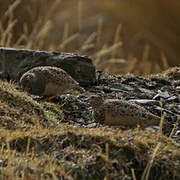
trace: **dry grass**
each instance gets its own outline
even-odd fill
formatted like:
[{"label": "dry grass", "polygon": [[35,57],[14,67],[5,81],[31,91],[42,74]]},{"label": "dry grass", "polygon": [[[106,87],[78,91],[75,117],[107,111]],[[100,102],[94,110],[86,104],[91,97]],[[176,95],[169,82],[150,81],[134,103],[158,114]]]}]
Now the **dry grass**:
[{"label": "dry grass", "polygon": [[105,179],[143,179],[151,179],[155,180],[160,178],[165,179],[179,179],[179,175],[180,149],[172,139],[164,136],[159,132],[146,131],[139,128],[132,130],[122,130],[118,128],[112,128],[105,126],[94,128],[88,128],[75,127],[62,122],[63,118],[63,113],[60,106],[54,103],[44,102],[37,103],[25,93],[19,90],[15,83],[0,82],[0,93],[1,91],[0,101],[0,178],[5,180],[12,179],[23,179],[27,180],[32,179]]},{"label": "dry grass", "polygon": [[[180,150],[176,143],[171,139],[172,134],[167,138],[161,134],[164,119],[162,115],[159,132],[144,131],[139,129],[123,131],[117,128],[103,127],[88,129],[76,127],[62,123],[63,118],[63,113],[60,106],[52,103],[38,103],[34,101],[26,94],[20,91],[16,85],[12,83],[0,82],[0,160],[0,179],[22,179],[26,180],[35,179],[120,179],[124,180],[131,179],[164,179],[179,179]],[[126,29],[114,16],[120,10],[115,1],[106,1],[102,4],[98,1],[87,1],[77,0],[65,1],[32,0],[28,1],[16,0],[9,0],[5,1],[0,1],[0,13],[1,17],[0,24],[0,42],[1,46],[10,47],[39,49],[44,50],[74,52],[91,55],[97,68],[114,73],[123,73],[127,72],[144,73],[158,72],[169,67],[170,62],[167,57],[165,52],[159,51],[160,56],[159,61],[151,61],[153,51],[151,43],[145,43],[141,52],[141,56],[134,56],[131,52],[127,52],[128,42],[126,39]],[[154,40],[155,36],[151,34],[147,33]],[[106,20],[107,12],[111,13]],[[170,55],[174,51],[170,48]]]},{"label": "dry grass", "polygon": [[[122,5],[126,9],[123,9],[124,14],[118,14],[119,4],[114,1],[105,1],[102,5],[100,2],[76,0],[67,1],[59,0],[53,1],[41,0],[37,2],[36,0],[24,1],[19,0],[13,1],[9,0],[7,1],[1,2],[1,13],[2,17],[0,23],[0,29],[1,35],[0,40],[0,44],[5,47],[30,48],[35,49],[57,51],[76,52],[89,55],[93,58],[94,62],[99,69],[114,73],[123,73],[130,72],[138,74],[144,74],[158,72],[167,69],[170,64],[178,65],[179,61],[172,63],[173,58],[169,59],[167,55],[167,49],[159,48],[162,50],[158,50],[158,55],[153,48],[152,43],[148,41],[148,38],[152,37],[153,43],[158,45],[159,42],[155,36],[156,34],[152,36],[147,32],[148,37],[146,42],[142,45],[134,44],[132,48],[140,48],[141,53],[132,55],[133,51],[130,44],[136,42],[133,38],[132,34],[129,29],[134,29],[127,27],[123,23],[121,16],[129,18],[126,14],[129,12],[128,7],[129,0],[126,5],[123,1]],[[145,13],[142,8],[147,8],[142,2],[142,7],[139,5],[140,12]],[[138,19],[142,21],[142,27],[146,21],[141,19]],[[128,20],[131,26],[132,19]],[[132,14],[136,12],[132,8]],[[139,16],[135,16],[136,21]],[[128,39],[127,37],[131,37],[133,39]],[[153,23],[150,20],[149,23]]]}]

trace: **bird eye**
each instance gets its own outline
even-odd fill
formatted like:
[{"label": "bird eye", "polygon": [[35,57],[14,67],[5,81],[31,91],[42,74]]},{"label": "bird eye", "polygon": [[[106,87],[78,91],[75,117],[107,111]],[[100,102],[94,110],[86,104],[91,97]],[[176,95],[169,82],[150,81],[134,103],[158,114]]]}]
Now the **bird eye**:
[{"label": "bird eye", "polygon": [[98,97],[97,96],[93,96],[90,98],[94,99],[98,99]]}]

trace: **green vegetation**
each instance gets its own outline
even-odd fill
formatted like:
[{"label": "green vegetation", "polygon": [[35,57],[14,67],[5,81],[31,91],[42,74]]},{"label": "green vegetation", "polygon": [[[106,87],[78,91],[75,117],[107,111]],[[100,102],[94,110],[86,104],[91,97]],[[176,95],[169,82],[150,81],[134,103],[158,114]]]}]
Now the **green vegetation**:
[{"label": "green vegetation", "polygon": [[[52,119],[54,118],[60,120],[58,121],[60,124],[61,120],[63,120],[64,116],[63,112],[60,107],[60,106],[54,103],[46,102],[47,101],[43,102],[42,100],[41,104],[44,110],[45,110],[45,114],[46,114],[48,118]],[[54,124],[57,125],[59,124]]]}]

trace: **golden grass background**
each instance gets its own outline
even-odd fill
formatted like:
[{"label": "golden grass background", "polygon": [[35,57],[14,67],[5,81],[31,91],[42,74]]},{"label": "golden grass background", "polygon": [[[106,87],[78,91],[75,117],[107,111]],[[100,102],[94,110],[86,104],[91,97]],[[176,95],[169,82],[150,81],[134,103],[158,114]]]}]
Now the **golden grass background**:
[{"label": "golden grass background", "polygon": [[98,0],[56,0],[52,1],[46,0],[0,0],[0,45],[7,47],[26,48],[55,51],[74,52],[91,56],[98,69],[107,71],[115,74],[131,72],[137,74],[156,73],[166,69],[171,66],[180,66],[180,61],[179,59],[180,53],[179,49],[180,45],[180,25],[179,21],[180,13],[180,3],[176,0],[171,1],[165,0],[150,0],[152,1],[138,0],[134,1],[130,0]]}]

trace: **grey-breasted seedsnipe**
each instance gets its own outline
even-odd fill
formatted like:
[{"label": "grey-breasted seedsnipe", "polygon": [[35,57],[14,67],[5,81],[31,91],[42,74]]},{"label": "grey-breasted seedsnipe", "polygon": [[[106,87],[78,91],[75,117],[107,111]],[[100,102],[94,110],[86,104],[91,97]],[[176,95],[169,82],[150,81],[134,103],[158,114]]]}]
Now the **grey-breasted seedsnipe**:
[{"label": "grey-breasted seedsnipe", "polygon": [[40,96],[55,96],[60,95],[65,93],[69,90],[76,88],[80,88],[79,83],[77,82],[69,75],[63,70],[60,68],[48,66],[39,66],[41,67],[37,67],[33,68],[25,73],[24,73],[20,79],[20,85],[27,91],[32,94]]},{"label": "grey-breasted seedsnipe", "polygon": [[144,108],[139,105],[136,104],[128,101],[116,99],[111,99],[103,100],[103,98],[97,95],[91,95],[88,99],[88,100],[92,107],[94,111],[93,112],[93,116],[96,122],[103,124],[115,126],[117,126],[136,127],[138,124],[145,128],[146,127],[155,125],[159,125],[160,121],[159,117],[151,113]]}]

